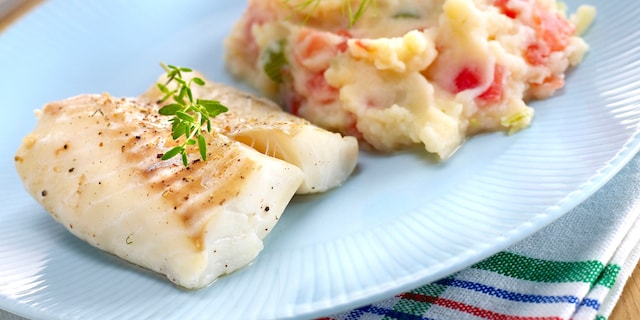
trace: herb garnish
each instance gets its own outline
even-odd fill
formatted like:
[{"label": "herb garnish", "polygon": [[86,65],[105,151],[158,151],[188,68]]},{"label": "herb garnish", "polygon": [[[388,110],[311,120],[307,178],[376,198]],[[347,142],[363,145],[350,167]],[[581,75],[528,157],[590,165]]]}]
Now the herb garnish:
[{"label": "herb garnish", "polygon": [[[180,137],[185,136],[185,140],[182,144],[172,148],[161,157],[162,160],[167,160],[181,154],[182,161],[185,167],[188,166],[187,146],[197,145],[201,158],[206,161],[207,145],[203,132],[206,131],[211,132],[211,123],[210,119],[229,110],[218,101],[201,99],[194,99],[191,84],[193,83],[202,87],[205,83],[203,79],[196,77],[186,80],[182,77],[182,73],[187,73],[193,70],[185,67],[178,67],[161,63],[161,65],[167,73],[167,81],[164,83],[157,83],[157,87],[165,94],[160,101],[161,104],[172,98],[174,103],[168,104],[159,109],[159,114],[173,117],[169,120],[172,124],[172,138],[177,141]],[[174,81],[177,87],[171,90],[168,85]]]},{"label": "herb garnish", "polygon": [[[360,4],[356,8],[352,4],[352,0],[343,0],[343,4],[341,10],[343,15],[346,14],[349,19],[349,27],[353,27],[353,26],[361,17],[371,4],[376,5],[376,0],[361,0]],[[295,10],[299,12],[306,11],[306,9],[311,9],[305,18],[305,23],[317,8],[322,0],[307,0],[297,1],[292,5],[292,0],[283,0],[285,4],[290,5]]]},{"label": "herb garnish", "polygon": [[264,51],[261,57],[264,61],[263,65],[263,69],[266,75],[273,81],[277,83],[283,83],[283,77],[282,73],[283,69],[288,63],[285,53],[285,41],[281,40],[276,43],[272,43],[268,49]]}]

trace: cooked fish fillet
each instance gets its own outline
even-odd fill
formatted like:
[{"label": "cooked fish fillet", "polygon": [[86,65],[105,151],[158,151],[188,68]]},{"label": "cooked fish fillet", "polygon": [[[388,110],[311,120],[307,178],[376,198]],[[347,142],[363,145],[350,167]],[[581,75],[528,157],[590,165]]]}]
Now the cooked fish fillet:
[{"label": "cooked fish fillet", "polygon": [[[204,99],[216,100],[228,107],[229,111],[216,117],[214,127],[233,139],[244,143],[267,155],[281,159],[297,166],[303,171],[305,178],[298,191],[299,194],[323,192],[340,185],[353,173],[358,160],[358,143],[355,137],[345,137],[318,127],[303,119],[284,112],[279,106],[267,99],[259,98],[229,86],[207,80],[201,73],[193,72],[182,76],[186,78],[197,76],[205,80],[206,85],[200,87],[193,85],[194,96]],[[154,84],[141,98],[155,102],[164,95]],[[164,76],[157,81],[164,84]]]},{"label": "cooked fish fillet", "polygon": [[166,275],[173,282],[188,289],[204,287],[220,276],[232,272],[253,260],[263,247],[262,240],[273,228],[303,179],[302,170],[284,161],[266,156],[221,134],[208,134],[208,160],[199,162],[198,150],[191,150],[190,165],[184,168],[180,160],[163,161],[158,157],[176,144],[170,137],[168,119],[157,114],[157,106],[143,104],[137,99],[117,99],[108,95],[82,95],[46,105],[37,113],[39,120],[35,129],[25,137],[15,156],[15,166],[27,190],[58,221],[74,234],[92,245],[136,264]]}]

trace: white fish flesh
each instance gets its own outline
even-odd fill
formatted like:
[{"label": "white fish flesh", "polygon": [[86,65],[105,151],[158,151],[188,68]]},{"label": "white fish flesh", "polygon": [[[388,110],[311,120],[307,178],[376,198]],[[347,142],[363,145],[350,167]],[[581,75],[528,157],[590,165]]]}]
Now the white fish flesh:
[{"label": "white fish flesh", "polygon": [[119,99],[105,95],[83,95],[48,104],[36,114],[39,120],[34,130],[25,137],[15,156],[15,166],[28,192],[59,222],[75,235],[94,246],[136,264],[165,275],[177,285],[187,288],[202,288],[220,276],[231,272],[251,262],[263,248],[262,240],[272,229],[304,179],[304,175],[298,167],[258,152],[217,132],[206,134],[208,159],[200,162],[198,150],[189,150],[191,162],[186,168],[179,159],[164,161],[158,157],[178,143],[171,139],[168,117],[158,116],[157,105],[143,103],[138,99]]}]

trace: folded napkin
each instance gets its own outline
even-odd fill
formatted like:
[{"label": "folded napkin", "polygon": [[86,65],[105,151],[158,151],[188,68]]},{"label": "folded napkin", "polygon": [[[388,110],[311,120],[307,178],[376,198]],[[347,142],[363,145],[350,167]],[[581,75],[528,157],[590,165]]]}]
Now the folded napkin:
[{"label": "folded napkin", "polygon": [[640,153],[601,189],[576,208],[561,218],[530,237],[489,258],[450,276],[380,302],[324,318],[336,320],[379,319],[504,319],[514,320],[571,319],[605,319],[609,316],[620,296],[624,286],[640,258]]}]

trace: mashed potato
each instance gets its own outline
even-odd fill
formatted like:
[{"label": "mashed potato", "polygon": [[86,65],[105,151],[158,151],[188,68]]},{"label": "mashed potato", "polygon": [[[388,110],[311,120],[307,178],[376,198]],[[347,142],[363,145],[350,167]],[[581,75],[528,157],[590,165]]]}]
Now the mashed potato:
[{"label": "mashed potato", "polygon": [[[576,28],[583,30],[595,13],[592,7],[582,7],[577,15],[567,17],[562,6],[554,0],[377,0],[368,4],[362,16],[352,26],[345,10],[345,0],[249,0],[248,7],[226,41],[226,59],[230,71],[268,96],[282,102],[290,112],[305,118],[327,129],[355,136],[374,149],[387,152],[423,144],[426,150],[446,159],[462,144],[466,137],[482,132],[495,131],[515,132],[530,125],[534,112],[526,101],[547,98],[564,85],[564,74],[567,69],[580,63],[588,47],[576,32]],[[357,8],[361,1],[351,0],[352,7]]]}]

